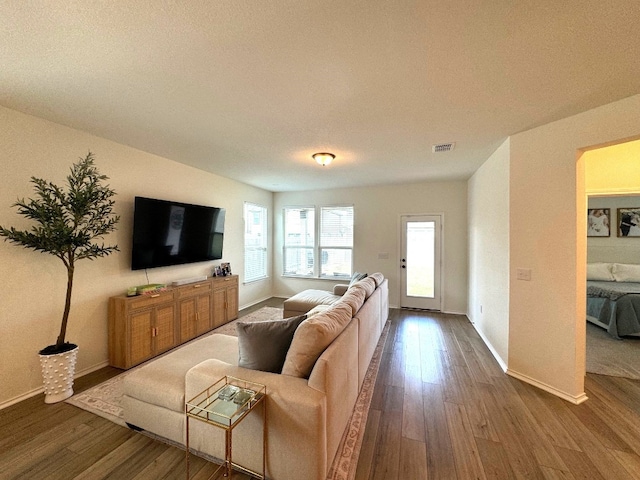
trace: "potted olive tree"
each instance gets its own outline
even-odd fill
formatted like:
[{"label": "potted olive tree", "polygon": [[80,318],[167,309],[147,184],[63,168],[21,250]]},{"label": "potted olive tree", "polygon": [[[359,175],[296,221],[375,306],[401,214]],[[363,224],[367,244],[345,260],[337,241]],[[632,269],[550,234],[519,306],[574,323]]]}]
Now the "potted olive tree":
[{"label": "potted olive tree", "polygon": [[67,279],[66,297],[59,334],[55,344],[47,346],[39,352],[42,367],[46,404],[64,400],[72,395],[73,380],[78,346],[65,340],[70,310],[75,265],[78,260],[104,257],[119,249],[116,245],[108,246],[95,242],[114,230],[120,218],[113,213],[115,191],[102,183],[109,178],[100,174],[94,164],[94,156],[90,151],[85,158],[81,158],[71,167],[66,190],[54,184],[35,177],[30,178],[36,195],[33,199],[17,201],[12,207],[17,207],[19,214],[35,222],[30,230],[18,230],[13,227],[7,228],[0,226],[0,234],[5,240],[21,246],[58,257],[66,267]]}]

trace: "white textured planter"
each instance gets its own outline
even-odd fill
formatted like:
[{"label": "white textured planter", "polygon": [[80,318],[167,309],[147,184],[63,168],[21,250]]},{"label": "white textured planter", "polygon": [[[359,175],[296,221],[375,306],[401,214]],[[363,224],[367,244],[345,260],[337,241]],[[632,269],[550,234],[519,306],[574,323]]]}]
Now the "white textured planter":
[{"label": "white textured planter", "polygon": [[65,400],[73,395],[73,385],[78,348],[77,347],[67,352],[50,355],[39,354],[41,364],[45,397],[45,403],[49,404],[59,402]]}]

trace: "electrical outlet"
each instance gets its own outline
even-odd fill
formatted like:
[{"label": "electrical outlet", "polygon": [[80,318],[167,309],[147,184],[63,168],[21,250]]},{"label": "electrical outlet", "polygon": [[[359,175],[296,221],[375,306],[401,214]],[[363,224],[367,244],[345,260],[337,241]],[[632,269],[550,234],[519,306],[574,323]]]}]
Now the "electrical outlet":
[{"label": "electrical outlet", "polygon": [[517,278],[518,280],[529,281],[531,280],[531,269],[519,268],[517,270]]}]

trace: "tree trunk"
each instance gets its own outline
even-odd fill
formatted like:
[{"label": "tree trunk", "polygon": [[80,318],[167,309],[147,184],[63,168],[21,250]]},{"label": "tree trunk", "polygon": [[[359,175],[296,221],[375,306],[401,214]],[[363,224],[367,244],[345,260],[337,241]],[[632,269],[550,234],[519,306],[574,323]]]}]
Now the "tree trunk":
[{"label": "tree trunk", "polygon": [[72,290],[73,285],[74,267],[73,261],[72,259],[67,268],[68,273],[65,306],[63,314],[60,332],[56,343],[56,347],[60,348],[64,345],[65,341],[67,325],[70,311]]}]

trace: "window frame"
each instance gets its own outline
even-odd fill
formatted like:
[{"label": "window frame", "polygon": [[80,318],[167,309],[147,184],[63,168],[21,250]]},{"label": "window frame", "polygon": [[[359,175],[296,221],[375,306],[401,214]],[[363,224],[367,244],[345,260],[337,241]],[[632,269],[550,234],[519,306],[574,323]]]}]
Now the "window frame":
[{"label": "window frame", "polygon": [[[268,232],[268,208],[257,203],[245,201],[243,209],[244,223],[244,236],[243,240],[244,248],[244,277],[243,282],[244,284],[260,281],[269,278],[268,266],[269,264],[269,254],[268,247],[269,243]],[[261,226],[260,245],[248,245],[247,241],[249,238],[248,233],[249,221],[248,214],[251,213],[251,209],[258,210],[262,219]],[[249,252],[262,252],[263,267],[258,275],[248,276],[249,266]]]},{"label": "window frame", "polygon": [[[317,218],[315,206],[303,205],[305,206],[285,206],[283,209],[283,255],[282,260],[283,276],[297,278],[314,278],[316,259],[315,246],[317,242]],[[314,217],[313,228],[312,243],[288,243],[288,239],[289,233],[287,227],[288,210],[296,211],[295,210],[301,211],[305,210],[313,213]],[[288,252],[295,250],[309,250],[311,253],[311,258],[313,266],[313,271],[309,274],[287,273],[287,260],[289,257]],[[309,255],[303,255],[308,261]]]},{"label": "window frame", "polygon": [[[324,205],[284,206],[282,211],[283,225],[282,277],[305,278],[336,280],[348,280],[353,273],[353,263],[355,239],[355,209],[353,204],[338,204],[334,205]],[[322,214],[324,209],[341,209],[339,208],[350,209],[352,221],[351,228],[351,246],[327,244],[322,244]],[[313,245],[293,245],[287,244],[287,210],[302,210],[314,211],[314,226]],[[350,258],[349,273],[342,275],[332,275],[322,274],[322,263],[317,260],[322,258],[322,254],[324,250],[347,250],[351,252]],[[293,248],[308,249],[312,252],[311,256],[313,263],[313,267],[310,274],[305,274],[287,273],[287,251]]]}]

